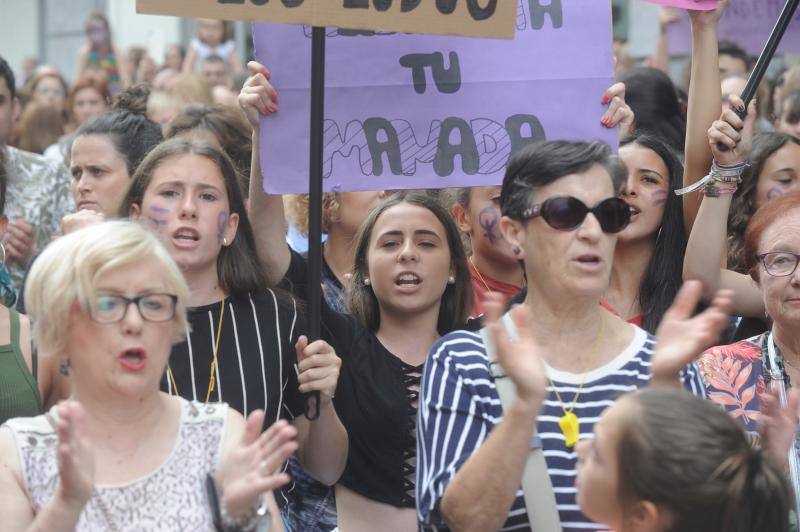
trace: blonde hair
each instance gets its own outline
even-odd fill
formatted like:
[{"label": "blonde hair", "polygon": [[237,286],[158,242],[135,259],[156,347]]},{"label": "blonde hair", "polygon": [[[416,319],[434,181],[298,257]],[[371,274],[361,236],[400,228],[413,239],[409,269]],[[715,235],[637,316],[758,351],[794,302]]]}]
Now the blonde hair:
[{"label": "blonde hair", "polygon": [[155,235],[137,223],[126,221],[107,221],[84,228],[59,238],[46,247],[31,268],[26,285],[25,295],[28,313],[33,323],[33,336],[40,350],[49,353],[58,353],[64,349],[69,332],[69,317],[76,302],[86,309],[96,299],[96,283],[99,277],[111,271],[147,260],[156,262],[163,273],[166,291],[178,296],[174,320],[175,330],[174,342],[181,341],[189,329],[186,313],[186,306],[189,294],[188,287],[178,267]]}]

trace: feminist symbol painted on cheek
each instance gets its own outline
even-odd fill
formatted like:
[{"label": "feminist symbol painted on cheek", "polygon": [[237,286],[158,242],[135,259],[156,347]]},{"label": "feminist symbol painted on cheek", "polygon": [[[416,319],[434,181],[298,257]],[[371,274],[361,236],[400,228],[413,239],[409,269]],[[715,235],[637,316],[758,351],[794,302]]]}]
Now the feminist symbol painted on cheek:
[{"label": "feminist symbol painted on cheek", "polygon": [[488,207],[479,212],[479,225],[485,230],[484,236],[488,239],[491,244],[495,244],[499,238],[495,233],[494,229],[498,222],[499,217],[497,211],[494,207]]},{"label": "feminist symbol painted on cheek", "polygon": [[784,195],[784,190],[779,187],[771,187],[767,192],[767,200],[770,201]]},{"label": "feminist symbol painted on cheek", "polygon": [[217,225],[217,236],[218,244],[223,242],[226,227],[228,219],[228,213],[225,211],[223,211],[218,214]]},{"label": "feminist symbol painted on cheek", "polygon": [[651,194],[651,198],[653,198],[653,206],[660,206],[665,204],[668,196],[668,191],[664,189],[660,190],[656,190]]}]

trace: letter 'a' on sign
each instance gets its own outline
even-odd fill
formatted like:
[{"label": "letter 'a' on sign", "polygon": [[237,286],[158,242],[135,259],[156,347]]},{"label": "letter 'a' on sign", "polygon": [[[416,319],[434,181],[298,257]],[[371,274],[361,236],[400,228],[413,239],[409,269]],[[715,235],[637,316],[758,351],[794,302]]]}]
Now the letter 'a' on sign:
[{"label": "letter 'a' on sign", "polygon": [[243,20],[367,30],[508,39],[514,39],[518,1],[510,0],[136,0],[137,13],[210,18],[229,20]]}]

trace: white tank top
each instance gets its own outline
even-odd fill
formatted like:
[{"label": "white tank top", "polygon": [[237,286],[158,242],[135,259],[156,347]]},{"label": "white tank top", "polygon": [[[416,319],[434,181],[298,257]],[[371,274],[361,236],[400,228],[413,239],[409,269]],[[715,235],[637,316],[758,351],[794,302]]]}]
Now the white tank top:
[{"label": "white tank top", "polygon": [[[219,462],[227,412],[227,403],[205,404],[182,400],[180,427],[175,444],[167,459],[155,470],[146,476],[122,485],[96,486],[94,494],[82,512],[76,528],[78,532],[215,531],[206,491],[206,475],[215,473]],[[53,497],[58,478],[56,451],[58,440],[55,428],[56,411],[54,406],[47,414],[31,418],[16,418],[7,421],[6,425],[12,430],[19,453],[23,480],[35,514]]]}]

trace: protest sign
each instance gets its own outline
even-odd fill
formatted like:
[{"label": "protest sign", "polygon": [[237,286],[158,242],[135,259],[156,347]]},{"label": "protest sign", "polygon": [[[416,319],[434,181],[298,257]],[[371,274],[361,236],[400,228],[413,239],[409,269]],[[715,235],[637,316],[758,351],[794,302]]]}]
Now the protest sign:
[{"label": "protest sign", "polygon": [[[730,0],[718,28],[720,40],[730,40],[742,46],[750,55],[757,56],[761,52],[785,4],[785,0]],[[681,20],[671,25],[668,31],[670,53],[676,55],[691,55],[691,31],[689,18],[686,14]],[[792,20],[778,48],[778,52],[800,53],[800,12],[797,12]]]},{"label": "protest sign", "polygon": [[708,10],[712,10],[716,8],[718,4],[718,0],[644,0],[648,2],[660,4],[670,7],[685,9],[699,10],[703,11]]},{"label": "protest sign", "polygon": [[[499,184],[511,153],[532,141],[543,139],[599,139],[615,144],[615,132],[600,125],[602,93],[613,83],[610,3],[593,0],[552,1],[546,6],[535,0],[519,1],[516,40],[505,41],[337,30],[329,30],[327,42],[323,175],[325,191],[456,187]],[[310,29],[277,25],[255,25],[254,31],[257,59],[268,67],[279,96],[280,111],[262,121],[261,155],[266,191],[279,194],[304,192],[308,189]]]},{"label": "protest sign", "polygon": [[460,35],[511,39],[514,34],[515,3],[509,0],[290,0],[137,0],[137,13],[200,17],[230,20],[266,21],[276,23],[342,27],[354,29],[381,29],[387,31]]}]

